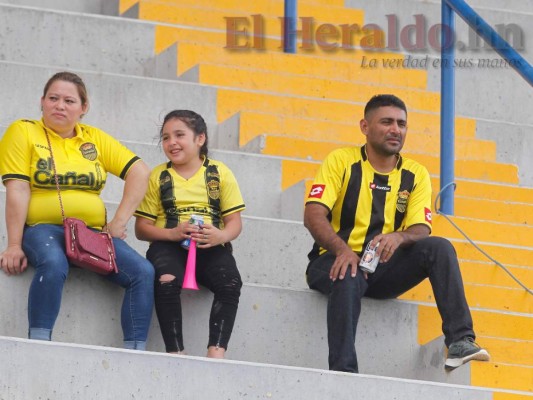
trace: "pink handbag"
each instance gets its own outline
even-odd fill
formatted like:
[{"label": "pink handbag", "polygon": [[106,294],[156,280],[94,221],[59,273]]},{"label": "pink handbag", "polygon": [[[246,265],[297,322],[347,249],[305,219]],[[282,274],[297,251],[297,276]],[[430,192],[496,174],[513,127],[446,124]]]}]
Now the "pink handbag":
[{"label": "pink handbag", "polygon": [[65,244],[67,257],[71,263],[79,267],[104,275],[113,272],[118,273],[115,257],[115,252],[112,237],[108,232],[96,232],[87,227],[83,221],[75,218],[64,218],[63,222],[65,233]]},{"label": "pink handbag", "polygon": [[51,144],[47,130],[45,128],[46,137],[48,142],[59,200],[62,215],[65,237],[65,241],[66,255],[70,263],[81,268],[104,275],[108,275],[112,272],[118,273],[118,269],[116,264],[114,244],[111,235],[107,232],[98,232],[88,228],[86,224],[82,220],[74,218],[66,218],[64,211],[54,159]]}]

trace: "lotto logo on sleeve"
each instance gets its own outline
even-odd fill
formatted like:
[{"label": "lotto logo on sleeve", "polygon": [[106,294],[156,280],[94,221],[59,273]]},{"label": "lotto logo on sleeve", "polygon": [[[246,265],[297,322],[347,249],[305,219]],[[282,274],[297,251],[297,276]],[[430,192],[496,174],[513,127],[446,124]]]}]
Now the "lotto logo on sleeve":
[{"label": "lotto logo on sleeve", "polygon": [[317,184],[313,185],[309,193],[309,198],[316,198],[320,199],[322,196],[325,189],[325,185],[323,184]]},{"label": "lotto logo on sleeve", "polygon": [[426,208],[424,208],[425,217],[425,221],[431,224],[432,222],[432,213],[430,209]]}]

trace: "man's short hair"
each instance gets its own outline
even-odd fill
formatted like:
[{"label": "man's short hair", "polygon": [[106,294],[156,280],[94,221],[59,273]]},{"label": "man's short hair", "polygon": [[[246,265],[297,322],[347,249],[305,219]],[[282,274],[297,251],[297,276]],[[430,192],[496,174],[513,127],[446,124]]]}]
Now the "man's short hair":
[{"label": "man's short hair", "polygon": [[379,94],[372,97],[368,102],[365,107],[364,112],[364,117],[367,118],[368,114],[372,111],[379,108],[384,107],[390,106],[398,108],[402,110],[407,114],[407,110],[404,102],[399,98],[394,95],[388,94]]}]

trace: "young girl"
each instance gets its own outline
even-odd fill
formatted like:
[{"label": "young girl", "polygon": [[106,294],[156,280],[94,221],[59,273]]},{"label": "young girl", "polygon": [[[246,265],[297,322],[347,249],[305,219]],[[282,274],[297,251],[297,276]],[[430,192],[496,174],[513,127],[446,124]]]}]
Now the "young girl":
[{"label": "young girl", "polygon": [[[182,332],[182,317],[180,297],[188,252],[181,243],[187,239],[196,241],[197,247],[196,280],[212,291],[214,295],[209,324],[208,357],[223,358],[231,335],[237,311],[242,283],[229,242],[240,234],[242,226],[240,213],[245,207],[237,182],[231,171],[223,163],[207,158],[207,127],[202,117],[193,111],[175,110],[165,116],[160,134],[163,149],[169,161],[158,166],[152,171],[147,193],[136,214],[135,230],[138,239],[152,242],[146,254],[155,269],[155,301],[156,311],[167,352],[180,354],[184,351]],[[193,215],[202,218],[203,222],[199,226],[189,222]]]}]

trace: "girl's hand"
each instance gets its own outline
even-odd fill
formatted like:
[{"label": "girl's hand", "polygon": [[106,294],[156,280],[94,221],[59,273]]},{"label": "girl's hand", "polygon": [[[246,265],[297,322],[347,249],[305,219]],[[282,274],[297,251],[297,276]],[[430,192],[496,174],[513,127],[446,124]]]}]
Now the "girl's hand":
[{"label": "girl's hand", "polygon": [[183,240],[191,238],[191,234],[199,231],[199,226],[188,222],[184,222],[179,224],[174,228],[168,230],[169,232],[169,241],[175,241],[180,242]]},{"label": "girl's hand", "polygon": [[197,243],[197,248],[208,248],[223,244],[227,241],[225,235],[224,231],[217,228],[210,224],[201,224],[198,231],[191,234],[191,238]]}]

